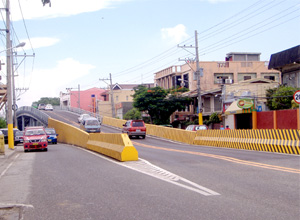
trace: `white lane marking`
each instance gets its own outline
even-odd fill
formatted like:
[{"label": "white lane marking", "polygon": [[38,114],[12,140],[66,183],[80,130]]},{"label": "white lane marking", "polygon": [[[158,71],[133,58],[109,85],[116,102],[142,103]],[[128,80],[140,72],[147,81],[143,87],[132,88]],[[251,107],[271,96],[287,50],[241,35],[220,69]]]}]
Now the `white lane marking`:
[{"label": "white lane marking", "polygon": [[82,150],[97,156],[101,158],[119,165],[125,167],[129,168],[136,171],[156,178],[167,182],[184,188],[198,193],[206,196],[219,195],[221,194],[200,185],[196,183],[190,181],[184,178],[170,172],[154,165],[147,161],[143,159],[139,159],[138,161],[118,162],[114,160],[102,155],[92,151],[90,151],[86,149],[74,146],[75,147]]},{"label": "white lane marking", "polygon": [[6,208],[19,207],[34,208],[34,206],[29,204],[11,204],[7,203],[9,204],[4,204],[0,203],[0,208],[3,208],[1,209]]},{"label": "white lane marking", "polygon": [[7,171],[12,165],[15,161],[17,157],[18,159],[19,155],[20,154],[16,155],[16,156],[13,160],[6,168],[0,175],[0,180],[2,177],[3,176],[4,176]]}]

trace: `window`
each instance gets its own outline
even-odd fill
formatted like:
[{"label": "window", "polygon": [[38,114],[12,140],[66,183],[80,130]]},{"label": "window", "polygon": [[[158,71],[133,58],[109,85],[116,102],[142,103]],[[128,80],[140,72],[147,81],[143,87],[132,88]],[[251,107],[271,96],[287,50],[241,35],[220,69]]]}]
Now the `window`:
[{"label": "window", "polygon": [[267,79],[275,81],[275,76],[264,76],[265,79]]},{"label": "window", "polygon": [[[226,80],[228,81],[228,79],[233,79],[233,73],[215,73],[214,76],[214,83],[217,84],[225,84],[226,82]],[[230,82],[227,82],[228,83]]]},{"label": "window", "polygon": [[118,101],[118,96],[116,96],[116,101]]},{"label": "window", "polygon": [[244,76],[244,80],[248,80],[251,79],[251,76]]}]

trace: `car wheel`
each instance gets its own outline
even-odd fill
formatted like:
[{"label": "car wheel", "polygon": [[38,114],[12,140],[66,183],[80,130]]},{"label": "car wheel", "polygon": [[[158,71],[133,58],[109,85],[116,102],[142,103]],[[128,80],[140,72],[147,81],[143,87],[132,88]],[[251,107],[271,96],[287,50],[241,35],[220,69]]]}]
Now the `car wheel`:
[{"label": "car wheel", "polygon": [[143,134],[142,139],[145,139],[146,135],[144,135]]},{"label": "car wheel", "polygon": [[46,148],[43,150],[48,151],[48,149]]},{"label": "car wheel", "polygon": [[25,153],[29,151],[25,149],[24,151]]}]

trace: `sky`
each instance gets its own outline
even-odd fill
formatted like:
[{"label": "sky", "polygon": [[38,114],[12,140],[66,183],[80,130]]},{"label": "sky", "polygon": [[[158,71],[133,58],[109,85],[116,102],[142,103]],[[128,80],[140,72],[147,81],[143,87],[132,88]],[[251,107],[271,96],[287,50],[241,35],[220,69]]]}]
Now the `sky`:
[{"label": "sky", "polygon": [[[198,48],[200,61],[224,61],[227,53],[234,52],[246,52],[261,53],[261,61],[269,61],[271,54],[285,50],[300,44],[300,0],[87,0],[83,1],[75,0],[51,0],[51,8],[47,3],[44,7],[41,0],[10,0],[13,47],[22,42],[27,44],[21,48],[14,48],[15,56],[14,60],[16,97],[18,106],[31,106],[32,102],[37,101],[43,97],[59,97],[60,92],[67,92],[66,88],[70,88],[84,90],[95,87],[100,88],[107,88],[109,76],[111,72],[112,83],[129,84],[154,83],[154,73],[171,66],[185,64],[180,59],[195,58],[195,48],[185,49],[179,46],[188,45],[195,46],[195,31],[197,31]],[[1,9],[0,59],[2,64],[6,64],[6,38],[5,33],[6,15],[5,10]],[[0,82],[6,85],[6,65],[2,65],[0,73],[2,78]],[[6,0],[2,0],[0,8],[4,8]]]}]

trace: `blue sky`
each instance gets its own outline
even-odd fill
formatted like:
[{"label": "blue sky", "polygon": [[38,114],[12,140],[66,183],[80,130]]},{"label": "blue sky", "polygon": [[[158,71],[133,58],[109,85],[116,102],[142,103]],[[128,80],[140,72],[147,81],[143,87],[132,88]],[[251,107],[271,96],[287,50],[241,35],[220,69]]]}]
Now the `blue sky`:
[{"label": "blue sky", "polygon": [[[184,64],[179,58],[193,57],[194,50],[187,51],[177,47],[178,44],[194,45],[194,31],[198,31],[200,61],[223,61],[228,52],[261,52],[261,61],[269,61],[271,54],[293,47],[300,44],[300,0],[87,0],[83,1],[65,0],[51,0],[51,7],[47,5],[43,6],[41,0],[10,0],[13,31],[12,38],[14,46],[21,42],[26,42],[26,47],[17,50],[18,55],[35,53],[35,57],[28,57],[22,61],[23,57],[18,57],[18,68],[15,79],[16,88],[29,88],[26,92],[17,92],[18,106],[31,105],[32,101],[37,101],[42,97],[59,97],[60,91],[66,92],[66,88],[76,88],[80,85],[81,90],[96,87],[104,88],[108,85],[98,79],[108,78],[111,72],[113,83],[153,83],[154,73],[169,66]],[[5,32],[1,31],[0,51],[5,50]],[[1,71],[2,83],[6,83],[6,71],[4,65]],[[5,52],[1,52],[0,56],[1,62],[5,63]],[[5,20],[0,23],[1,29],[5,28]],[[5,11],[1,10],[1,19],[5,18]],[[3,8],[3,0],[0,7]]]}]

